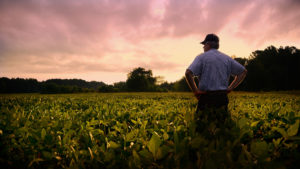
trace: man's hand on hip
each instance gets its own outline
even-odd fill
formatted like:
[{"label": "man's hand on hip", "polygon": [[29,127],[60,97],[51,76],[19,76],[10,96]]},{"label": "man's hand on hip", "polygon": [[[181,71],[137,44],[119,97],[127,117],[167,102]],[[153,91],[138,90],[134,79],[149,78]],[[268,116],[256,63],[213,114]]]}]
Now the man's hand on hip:
[{"label": "man's hand on hip", "polygon": [[199,100],[201,95],[206,94],[206,92],[198,90],[194,92],[194,96],[198,99],[196,100]]}]

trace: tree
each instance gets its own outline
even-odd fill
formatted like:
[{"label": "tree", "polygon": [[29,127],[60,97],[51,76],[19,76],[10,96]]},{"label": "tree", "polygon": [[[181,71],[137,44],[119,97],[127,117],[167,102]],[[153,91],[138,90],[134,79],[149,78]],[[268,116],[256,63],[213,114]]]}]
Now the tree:
[{"label": "tree", "polygon": [[115,91],[122,92],[128,91],[127,90],[126,82],[117,82],[113,84],[113,86],[115,89]]},{"label": "tree", "polygon": [[[190,91],[190,89],[186,81],[185,77],[182,77],[182,78],[174,83],[173,88],[174,91],[182,91],[180,92],[185,91]],[[196,85],[198,84],[196,81]]]},{"label": "tree", "polygon": [[289,47],[289,46],[277,48],[273,46],[269,46],[264,50],[257,50],[251,54],[251,58],[246,66],[248,73],[245,79],[245,89],[254,91],[261,90],[295,90],[300,89],[300,79],[296,77],[298,77],[300,73],[300,50],[294,47]]},{"label": "tree", "polygon": [[14,78],[11,79],[3,77],[4,78],[0,78],[0,93],[31,93],[38,92],[39,90],[39,84],[37,80],[36,79],[32,79]]},{"label": "tree", "polygon": [[234,60],[235,60],[241,64],[242,65],[246,66],[248,63],[248,59],[244,58],[234,58]]},{"label": "tree", "polygon": [[101,86],[98,88],[98,92],[104,92],[102,93],[111,92],[115,92],[115,90],[113,86],[114,85],[103,85],[105,86]]},{"label": "tree", "polygon": [[143,68],[139,67],[137,68],[136,68],[131,72],[128,75],[128,77],[126,83],[127,87],[129,91],[139,91],[137,92],[146,91],[154,91],[156,87],[155,85],[156,81],[156,79],[157,78],[153,77],[152,70],[146,70]]},{"label": "tree", "polygon": [[168,91],[172,91],[173,89],[173,83],[163,82],[165,83],[163,83],[159,85],[160,91],[167,92]]}]

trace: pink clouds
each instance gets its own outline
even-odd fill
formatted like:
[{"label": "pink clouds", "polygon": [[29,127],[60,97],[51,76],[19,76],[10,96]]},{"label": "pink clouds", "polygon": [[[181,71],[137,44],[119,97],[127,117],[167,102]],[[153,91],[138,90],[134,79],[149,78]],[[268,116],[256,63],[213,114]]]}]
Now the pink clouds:
[{"label": "pink clouds", "polygon": [[[185,0],[156,0],[152,1],[132,0],[48,0],[1,0],[0,5],[0,68],[1,76],[8,76],[11,72],[30,73],[60,73],[117,72],[124,73],[137,66],[144,66],[159,71],[181,72],[186,66],[173,56],[179,57],[180,47],[173,51],[159,50],[155,45],[143,46],[144,42],[157,42],[163,39],[168,39],[168,42],[179,41],[187,37],[194,36],[201,40],[208,33],[214,32],[219,33],[229,26],[235,37],[242,39],[245,43],[258,45],[268,41],[285,39],[299,42],[300,30],[300,4],[298,0],[276,0],[272,1],[252,0]],[[234,21],[237,25],[236,30],[232,31],[230,26]],[[163,55],[169,57],[168,59],[158,58]],[[178,77],[183,76],[179,73]]]},{"label": "pink clouds", "polygon": [[240,30],[237,35],[246,40],[254,43],[258,46],[262,44],[266,41],[285,39],[294,40],[294,41],[299,39],[300,33],[299,26],[300,28],[300,20],[297,18],[300,18],[300,1],[294,0],[275,0],[273,1],[257,1],[256,3],[252,3],[247,12],[245,16],[240,24],[238,29]]},{"label": "pink clouds", "polygon": [[[55,1],[38,1],[40,0],[24,1],[6,1],[2,2],[1,16],[1,25],[5,25],[0,29],[1,33],[1,40],[5,43],[11,43],[6,46],[13,47],[31,49],[35,52],[37,50],[45,50],[49,51],[72,52],[80,53],[90,49],[90,45],[97,44],[105,45],[105,39],[109,38],[112,29],[122,30],[126,29],[130,29],[131,26],[140,24],[141,20],[145,17],[148,4],[144,4],[127,1],[121,1],[115,4],[108,4],[112,1]],[[138,4],[140,8],[136,8]]]}]

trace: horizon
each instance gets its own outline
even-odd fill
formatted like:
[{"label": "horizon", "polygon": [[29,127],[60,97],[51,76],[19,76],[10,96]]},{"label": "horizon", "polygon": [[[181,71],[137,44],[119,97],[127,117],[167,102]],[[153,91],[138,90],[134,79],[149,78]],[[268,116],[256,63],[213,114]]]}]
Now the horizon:
[{"label": "horizon", "polygon": [[203,52],[202,45],[198,43],[203,41],[207,33],[216,33],[220,39],[220,51],[228,55],[247,59],[256,50],[263,50],[267,47],[272,45],[276,48],[290,46],[300,47],[300,20],[300,1],[294,0],[276,0],[272,1],[250,0],[241,1],[233,0],[224,1],[220,0],[189,0],[185,1],[165,0],[139,1],[135,0],[119,1],[96,1],[90,0],[64,1],[17,0],[13,1],[5,0],[0,2],[0,77],[17,78],[31,78],[43,81],[50,79],[81,79],[89,82],[94,81],[112,84],[117,82],[126,81],[129,72],[138,67],[152,70],[154,76],[163,76],[168,83],[177,81],[184,76],[185,70],[197,55]]}]

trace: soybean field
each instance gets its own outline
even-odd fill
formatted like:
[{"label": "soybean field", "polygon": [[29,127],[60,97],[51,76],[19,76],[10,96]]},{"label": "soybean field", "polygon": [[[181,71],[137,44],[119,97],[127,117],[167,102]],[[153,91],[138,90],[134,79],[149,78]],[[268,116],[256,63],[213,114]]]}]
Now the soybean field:
[{"label": "soybean field", "polygon": [[196,132],[195,113],[197,101],[191,93],[99,93],[77,94],[55,94],[51,95],[33,94],[0,94],[0,162],[1,168],[143,168],[147,169],[166,168],[203,168],[207,169],[218,168],[272,168],[277,169],[297,168],[300,163],[300,134],[299,130],[300,116],[300,92],[262,92],[258,93],[242,92],[233,92],[229,94],[229,111],[231,115],[231,121],[224,126],[220,127],[213,122],[207,124],[206,134]]}]

